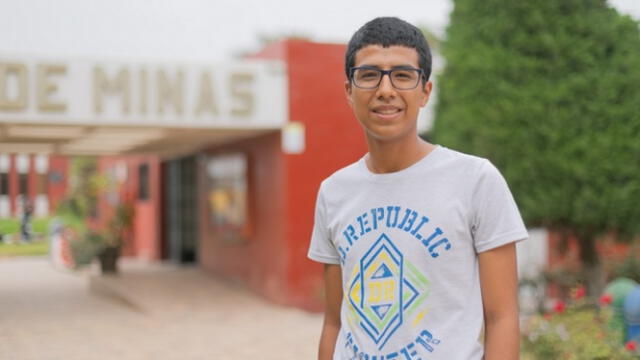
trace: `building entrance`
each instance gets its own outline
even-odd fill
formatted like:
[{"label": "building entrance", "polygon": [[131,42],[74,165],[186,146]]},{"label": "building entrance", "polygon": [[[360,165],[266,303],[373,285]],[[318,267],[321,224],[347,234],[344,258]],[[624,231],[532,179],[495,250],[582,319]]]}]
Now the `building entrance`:
[{"label": "building entrance", "polygon": [[198,227],[197,178],[196,156],[189,156],[183,158],[166,161],[163,165],[163,193],[164,203],[163,210],[164,214],[163,229],[165,244],[164,254],[171,260],[177,263],[193,263],[197,262]]}]

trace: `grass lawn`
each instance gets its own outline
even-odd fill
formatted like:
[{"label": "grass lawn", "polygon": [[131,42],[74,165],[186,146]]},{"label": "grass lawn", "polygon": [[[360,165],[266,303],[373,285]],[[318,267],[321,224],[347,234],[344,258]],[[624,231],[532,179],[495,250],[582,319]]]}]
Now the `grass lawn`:
[{"label": "grass lawn", "polygon": [[21,256],[39,256],[48,254],[49,246],[48,241],[44,240],[40,240],[29,243],[21,243],[13,244],[15,243],[8,244],[4,243],[0,243],[0,258],[4,257]]},{"label": "grass lawn", "polygon": [[[0,220],[0,234],[19,234],[20,230],[20,219],[16,218],[5,218]],[[47,217],[43,218],[36,218],[32,219],[31,223],[31,227],[34,234],[47,234],[48,230],[49,223],[52,218]]]},{"label": "grass lawn", "polygon": [[51,219],[51,218],[46,217],[48,218],[37,218],[33,219],[32,224],[32,229],[34,233],[39,234],[47,234],[49,230],[49,223]]},{"label": "grass lawn", "polygon": [[19,233],[20,229],[20,223],[19,219],[13,218],[8,218],[4,219],[0,219],[0,233],[5,234],[10,234]]},{"label": "grass lawn", "polygon": [[[17,256],[31,256],[46,255],[48,252],[48,241],[40,239],[46,238],[50,218],[34,218],[31,224],[35,240],[30,243],[13,243],[20,239],[20,220],[16,218],[7,218],[5,219],[0,219],[0,234],[4,234],[4,242],[0,242],[0,257]],[[13,241],[10,243],[6,243],[9,238]]]}]

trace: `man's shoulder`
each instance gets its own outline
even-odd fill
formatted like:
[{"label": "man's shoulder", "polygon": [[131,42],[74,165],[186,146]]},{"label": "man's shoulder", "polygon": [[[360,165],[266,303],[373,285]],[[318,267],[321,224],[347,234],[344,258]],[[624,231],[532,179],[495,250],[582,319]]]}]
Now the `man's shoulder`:
[{"label": "man's shoulder", "polygon": [[331,188],[347,186],[351,184],[360,182],[365,175],[362,168],[362,159],[360,159],[336,171],[322,181],[321,189],[325,189],[330,190]]},{"label": "man's shoulder", "polygon": [[438,147],[439,154],[436,166],[440,167],[440,170],[445,173],[451,174],[452,176],[459,175],[469,179],[479,176],[489,168],[493,166],[488,159],[478,156],[447,148],[443,146]]},{"label": "man's shoulder", "polygon": [[461,178],[470,186],[475,189],[483,184],[491,184],[504,183],[505,181],[501,171],[492,163],[490,159],[479,156],[468,154],[458,151],[449,149],[445,149],[448,154],[444,157],[449,159],[449,164],[450,174],[455,174]]},{"label": "man's shoulder", "polygon": [[449,161],[455,162],[455,165],[480,165],[488,161],[487,159],[479,156],[466,153],[461,151],[448,148],[440,145],[439,147],[443,154],[442,158]]}]

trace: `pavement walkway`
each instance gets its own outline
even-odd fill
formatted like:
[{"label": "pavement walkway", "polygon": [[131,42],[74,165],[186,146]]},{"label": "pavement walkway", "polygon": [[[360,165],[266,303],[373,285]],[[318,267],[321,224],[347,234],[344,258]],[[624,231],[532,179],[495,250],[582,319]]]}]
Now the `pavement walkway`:
[{"label": "pavement walkway", "polygon": [[96,269],[74,272],[53,269],[46,258],[0,258],[0,359],[22,360],[33,359],[43,360],[104,359],[140,360],[145,359],[230,359],[289,360],[314,359],[322,319],[321,315],[271,304],[240,286],[223,282],[194,267],[180,267],[169,264],[148,264],[132,261],[121,262],[121,275],[110,277],[95,276]]}]

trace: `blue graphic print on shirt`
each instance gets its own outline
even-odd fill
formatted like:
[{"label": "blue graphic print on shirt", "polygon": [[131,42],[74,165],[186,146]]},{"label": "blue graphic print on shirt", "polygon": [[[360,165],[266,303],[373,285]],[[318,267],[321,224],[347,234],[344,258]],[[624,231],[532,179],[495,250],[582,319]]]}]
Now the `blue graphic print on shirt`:
[{"label": "blue graphic print on shirt", "polygon": [[[343,237],[337,246],[343,266],[349,251],[362,238],[374,236],[372,243],[354,266],[351,278],[348,282],[347,297],[350,320],[358,326],[376,345],[377,349],[387,355],[365,353],[358,345],[350,332],[346,333],[347,338],[345,344],[356,359],[380,360],[387,359],[420,359],[420,353],[431,353],[440,342],[426,329],[418,330],[416,340],[398,350],[383,349],[401,326],[408,326],[407,322],[418,324],[426,312],[421,306],[430,293],[429,280],[404,256],[391,237],[408,234],[411,240],[419,241],[431,259],[437,259],[453,247],[440,227],[434,227],[429,224],[429,217],[421,215],[415,210],[398,206],[385,206],[371,209],[359,216],[342,231]],[[403,231],[392,236],[389,229],[399,229]]]}]

